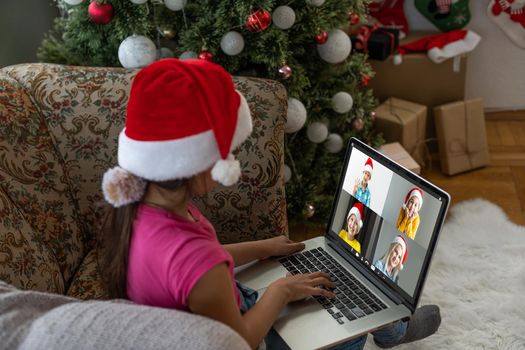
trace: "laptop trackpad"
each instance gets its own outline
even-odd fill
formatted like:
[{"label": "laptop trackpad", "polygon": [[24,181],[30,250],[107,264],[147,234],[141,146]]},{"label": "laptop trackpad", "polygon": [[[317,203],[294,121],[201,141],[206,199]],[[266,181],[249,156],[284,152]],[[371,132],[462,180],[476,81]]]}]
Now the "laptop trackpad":
[{"label": "laptop trackpad", "polygon": [[273,259],[266,260],[255,262],[236,269],[235,278],[244,285],[260,292],[268,287],[272,282],[287,275],[287,271],[279,262]]}]

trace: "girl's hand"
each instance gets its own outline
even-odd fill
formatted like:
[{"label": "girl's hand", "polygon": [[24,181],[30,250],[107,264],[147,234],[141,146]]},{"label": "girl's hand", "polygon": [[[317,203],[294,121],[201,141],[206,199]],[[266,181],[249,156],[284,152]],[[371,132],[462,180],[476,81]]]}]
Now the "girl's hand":
[{"label": "girl's hand", "polygon": [[305,244],[300,242],[295,242],[283,235],[275,237],[262,241],[265,246],[265,249],[267,257],[272,256],[284,256],[288,255],[293,254],[302,250],[305,248]]},{"label": "girl's hand", "polygon": [[269,291],[283,293],[284,296],[287,303],[303,299],[312,296],[321,296],[329,298],[335,298],[335,294],[329,290],[321,288],[321,286],[332,289],[335,288],[335,284],[331,281],[326,273],[320,272],[316,272],[308,274],[302,274],[284,277],[272,283],[269,287]]}]

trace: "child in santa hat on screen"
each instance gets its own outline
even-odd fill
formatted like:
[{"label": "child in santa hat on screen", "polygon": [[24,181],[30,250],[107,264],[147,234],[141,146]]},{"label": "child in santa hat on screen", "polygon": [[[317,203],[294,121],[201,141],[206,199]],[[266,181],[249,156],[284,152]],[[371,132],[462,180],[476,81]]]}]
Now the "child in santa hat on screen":
[{"label": "child in santa hat on screen", "polygon": [[398,230],[406,234],[408,238],[414,239],[420,222],[419,211],[421,209],[423,202],[423,192],[419,188],[415,187],[406,194],[405,202],[404,202],[400,210],[396,226]]},{"label": "child in santa hat on screen", "polygon": [[363,170],[361,179],[357,178],[354,183],[353,196],[358,200],[368,207],[370,207],[371,194],[369,186],[369,182],[372,178],[373,166],[372,158],[368,158],[366,162]]},{"label": "child in santa hat on screen", "polygon": [[354,249],[361,254],[361,249],[360,242],[356,238],[359,232],[363,225],[364,213],[364,208],[362,203],[356,202],[352,207],[347,216],[346,225],[346,230],[342,229],[339,234],[340,239],[341,238]]},{"label": "child in santa hat on screen", "polygon": [[407,244],[404,238],[399,235],[393,241],[383,256],[378,260],[374,264],[378,269],[393,281],[397,283],[398,279],[398,274],[403,268],[407,258],[408,254],[408,249]]}]

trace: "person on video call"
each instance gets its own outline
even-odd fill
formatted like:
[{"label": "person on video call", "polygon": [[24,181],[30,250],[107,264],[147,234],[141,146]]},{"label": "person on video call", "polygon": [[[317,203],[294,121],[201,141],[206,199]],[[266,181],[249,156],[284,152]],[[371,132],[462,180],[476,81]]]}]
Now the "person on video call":
[{"label": "person on video call", "polygon": [[382,257],[374,263],[377,268],[393,281],[397,284],[398,277],[398,273],[402,270],[408,255],[408,249],[407,244],[404,238],[399,235],[393,241],[390,245],[388,249]]},{"label": "person on video call", "polygon": [[398,230],[406,234],[410,239],[414,240],[420,223],[419,210],[421,209],[423,202],[423,192],[419,188],[415,187],[408,192],[404,202],[400,210],[396,226]]},{"label": "person on video call", "polygon": [[361,249],[360,242],[356,238],[363,224],[363,216],[364,208],[362,203],[358,202],[353,205],[347,216],[346,225],[346,231],[344,228],[340,231],[339,236],[348,244],[354,249],[361,254]]},{"label": "person on video call", "polygon": [[371,195],[369,187],[369,181],[371,180],[373,169],[373,163],[371,158],[368,158],[365,164],[363,171],[362,178],[356,178],[353,191],[353,196],[361,202],[368,207],[370,207],[370,203]]}]

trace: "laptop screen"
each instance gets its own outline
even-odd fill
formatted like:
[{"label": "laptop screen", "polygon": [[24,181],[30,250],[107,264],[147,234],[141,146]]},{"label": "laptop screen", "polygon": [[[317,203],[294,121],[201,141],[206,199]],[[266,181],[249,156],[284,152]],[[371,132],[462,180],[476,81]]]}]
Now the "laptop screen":
[{"label": "laptop screen", "polygon": [[365,267],[375,278],[379,279],[395,290],[412,306],[416,306],[428,267],[431,255],[449,203],[449,195],[388,159],[356,139],[351,139],[340,183],[338,194],[334,203],[328,234],[345,248],[345,252]]}]

